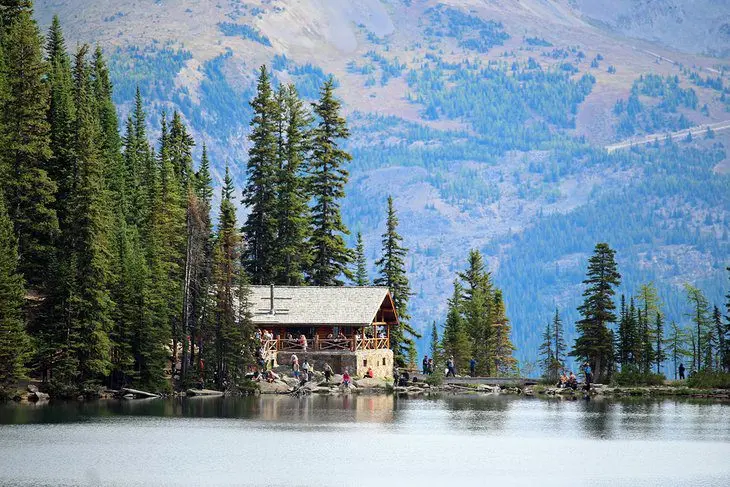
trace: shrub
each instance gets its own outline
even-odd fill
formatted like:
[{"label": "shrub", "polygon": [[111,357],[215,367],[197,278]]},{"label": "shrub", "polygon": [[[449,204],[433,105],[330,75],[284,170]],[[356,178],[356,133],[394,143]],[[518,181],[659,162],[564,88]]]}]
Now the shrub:
[{"label": "shrub", "polygon": [[633,369],[629,369],[613,374],[613,380],[617,385],[626,386],[651,385],[663,385],[666,377],[662,374],[650,373],[644,373]]},{"label": "shrub", "polygon": [[701,371],[690,376],[687,380],[687,386],[695,388],[711,388],[730,389],[730,373],[724,372]]},{"label": "shrub", "polygon": [[440,367],[436,367],[433,373],[425,378],[425,382],[431,386],[441,386],[444,381],[444,376],[443,371]]}]

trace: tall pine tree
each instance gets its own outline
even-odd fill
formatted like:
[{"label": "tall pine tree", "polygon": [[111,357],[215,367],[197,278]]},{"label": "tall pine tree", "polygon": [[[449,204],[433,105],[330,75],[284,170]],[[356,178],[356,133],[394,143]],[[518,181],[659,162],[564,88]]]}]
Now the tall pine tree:
[{"label": "tall pine tree", "polygon": [[312,265],[308,277],[311,284],[322,286],[344,284],[339,276],[343,274],[350,279],[351,275],[348,266],[354,255],[346,246],[342,235],[350,234],[342,220],[339,201],[344,197],[344,188],[348,180],[349,174],[344,165],[352,159],[351,155],[341,148],[341,143],[350,136],[345,120],[340,114],[340,102],[334,97],[334,80],[331,76],[321,88],[319,102],[314,104],[314,110],[319,122],[313,132],[312,153],[310,164],[310,187],[314,202],[312,209]]},{"label": "tall pine tree", "polygon": [[390,290],[399,319],[400,325],[390,330],[390,344],[394,354],[394,360],[401,366],[406,364],[406,358],[414,354],[410,351],[415,350],[414,337],[421,337],[409,324],[410,315],[408,309],[408,301],[412,294],[406,272],[406,262],[407,249],[402,246],[402,237],[397,233],[398,220],[392,199],[389,195],[386,225],[386,230],[382,236],[382,257],[375,262],[380,274],[373,283],[379,286],[385,286]]},{"label": "tall pine tree", "polygon": [[42,54],[41,36],[29,9],[21,9],[3,37],[4,69],[7,91],[0,113],[0,128],[3,132],[0,136],[0,178],[5,182],[3,186],[7,208],[18,238],[18,250],[20,257],[20,270],[31,287],[42,288],[49,276],[50,261],[53,255],[54,241],[58,233],[58,224],[55,206],[56,184],[49,178],[47,170],[51,153],[47,114],[49,106],[49,85],[46,81],[47,66]]},{"label": "tall pine tree", "polygon": [[251,104],[254,113],[251,122],[252,131],[249,137],[252,144],[249,153],[247,168],[248,181],[243,194],[243,202],[249,211],[243,230],[246,240],[244,252],[244,264],[253,284],[272,284],[276,276],[277,214],[277,163],[279,155],[276,133],[276,125],[278,108],[275,101],[268,72],[265,66],[261,66],[257,84],[257,93]]},{"label": "tall pine tree", "polygon": [[613,338],[608,325],[616,321],[614,297],[615,287],[620,285],[621,276],[618,271],[614,257],[616,253],[605,243],[598,243],[594,250],[593,256],[589,259],[587,277],[583,282],[586,286],[584,293],[584,303],[577,309],[582,317],[577,323],[578,338],[570,355],[589,362],[593,369],[597,381],[608,379],[613,368]]},{"label": "tall pine tree", "polygon": [[358,286],[366,286],[370,284],[367,268],[367,261],[365,255],[364,243],[363,242],[362,235],[359,231],[356,238],[355,257],[355,269],[353,283]]},{"label": "tall pine tree", "polygon": [[18,264],[17,241],[13,231],[13,227],[8,215],[2,195],[0,195],[0,400],[8,398],[12,394],[17,383],[25,374],[25,361],[28,355],[30,343],[25,331],[23,311],[24,289],[23,277],[18,273]]}]

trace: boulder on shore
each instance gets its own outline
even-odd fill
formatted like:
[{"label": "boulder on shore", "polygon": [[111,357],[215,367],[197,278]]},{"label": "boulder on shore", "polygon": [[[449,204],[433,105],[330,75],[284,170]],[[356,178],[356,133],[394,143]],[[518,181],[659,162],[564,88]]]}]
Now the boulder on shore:
[{"label": "boulder on shore", "polygon": [[30,393],[35,393],[39,390],[37,386],[33,384],[28,384],[27,387],[27,391]]},{"label": "boulder on shore", "polygon": [[225,393],[219,391],[207,389],[188,389],[185,393],[189,396],[221,396]]},{"label": "boulder on shore", "polygon": [[32,392],[28,394],[28,398],[27,396],[28,401],[35,402],[47,401],[51,398],[48,394],[36,391],[37,392]]},{"label": "boulder on shore", "polygon": [[292,388],[285,382],[281,380],[276,380],[272,382],[261,381],[257,383],[259,390],[261,394],[282,394],[291,392]]},{"label": "boulder on shore", "polygon": [[381,378],[365,378],[361,379],[357,379],[352,382],[359,388],[368,389],[374,389],[379,388],[385,389],[387,384],[385,380]]}]

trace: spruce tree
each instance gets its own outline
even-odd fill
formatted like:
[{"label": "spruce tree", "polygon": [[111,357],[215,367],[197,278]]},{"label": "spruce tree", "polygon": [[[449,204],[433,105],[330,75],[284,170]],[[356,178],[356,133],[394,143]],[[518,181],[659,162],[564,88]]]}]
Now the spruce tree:
[{"label": "spruce tree", "polygon": [[554,351],[554,336],[551,322],[548,322],[542,336],[542,341],[539,347],[540,363],[543,370],[543,378],[551,382],[557,382],[559,375],[559,370],[556,366],[557,362]]},{"label": "spruce tree", "polygon": [[227,165],[222,190],[218,226],[213,257],[213,277],[215,289],[214,346],[215,347],[214,360],[216,382],[217,387],[223,389],[227,383],[236,382],[242,375],[241,355],[245,346],[245,337],[241,323],[240,311],[235,305],[237,288],[246,286],[240,265],[241,237],[237,228],[235,208],[233,204],[234,189]]},{"label": "spruce tree", "polygon": [[71,190],[68,199],[68,225],[62,237],[65,252],[63,257],[62,274],[67,280],[61,290],[62,295],[57,301],[56,316],[62,320],[67,330],[67,337],[63,349],[60,373],[54,373],[54,387],[59,391],[69,392],[88,387],[111,371],[111,349],[109,334],[112,328],[112,315],[113,305],[109,293],[110,275],[109,216],[103,164],[98,146],[101,131],[93,99],[90,72],[87,60],[88,46],[83,44],[77,50],[74,63],[74,102],[76,109],[74,129],[74,153],[77,159],[76,173],[70,186]]},{"label": "spruce tree", "polygon": [[407,249],[402,246],[402,237],[397,233],[398,220],[392,199],[389,195],[386,225],[386,230],[382,236],[382,257],[376,261],[376,265],[379,269],[379,275],[373,283],[378,286],[385,286],[390,290],[399,320],[399,326],[390,329],[390,344],[394,354],[394,360],[401,366],[405,365],[409,351],[415,349],[414,337],[421,337],[408,323],[410,316],[408,309],[408,302],[411,295],[410,285],[406,273],[406,262]]},{"label": "spruce tree", "polygon": [[471,347],[465,321],[462,314],[463,300],[463,289],[458,280],[455,280],[453,285],[454,289],[451,297],[448,302],[448,310],[442,340],[442,344],[445,360],[452,356],[457,367],[465,367],[471,357]]},{"label": "spruce tree", "polygon": [[678,366],[681,362],[683,358],[691,355],[687,349],[687,332],[679,326],[676,322],[672,322],[670,328],[666,348],[668,355],[671,359],[673,365],[674,379],[677,380],[677,374]]},{"label": "spruce tree", "polygon": [[341,105],[334,95],[334,80],[331,76],[321,88],[319,101],[312,106],[319,121],[313,132],[312,147],[312,155],[309,167],[310,175],[310,188],[313,199],[311,244],[312,248],[312,265],[308,277],[310,284],[322,286],[343,284],[340,275],[351,278],[351,274],[348,267],[353,258],[353,252],[346,247],[343,236],[350,234],[342,220],[339,201],[344,197],[344,188],[350,175],[344,166],[353,157],[340,146],[349,136],[346,120],[340,115]]},{"label": "spruce tree", "polygon": [[613,365],[613,337],[607,325],[616,321],[615,306],[612,298],[615,293],[614,287],[619,286],[621,277],[617,270],[617,266],[614,259],[615,253],[606,243],[598,243],[595,248],[593,256],[589,260],[587,277],[583,282],[586,286],[583,296],[585,300],[578,310],[582,317],[577,323],[576,327],[579,334],[570,355],[589,362],[593,368],[597,382],[609,378]]},{"label": "spruce tree", "polygon": [[477,249],[472,249],[469,254],[466,272],[459,273],[459,277],[465,282],[462,308],[467,330],[471,340],[473,358],[477,359],[477,373],[491,375],[495,372],[495,347],[496,343],[495,328],[495,319],[493,301],[494,292],[489,273],[486,271],[481,253]]},{"label": "spruce tree", "polygon": [[278,108],[276,104],[266,66],[261,66],[257,84],[257,93],[251,104],[253,111],[253,117],[250,123],[252,129],[249,138],[252,144],[247,165],[248,180],[243,195],[243,203],[249,211],[243,230],[246,240],[246,246],[244,250],[244,264],[253,284],[269,284],[274,282],[276,270],[277,234],[277,172],[278,148],[276,134],[276,121]]},{"label": "spruce tree", "polygon": [[558,308],[556,307],[552,323],[553,343],[553,350],[557,368],[560,369],[564,368],[565,364],[567,347],[564,337],[564,331],[562,321],[560,317]]},{"label": "spruce tree", "polygon": [[517,360],[512,356],[515,349],[510,337],[511,333],[511,326],[507,317],[501,290],[496,290],[493,296],[492,301],[493,319],[492,323],[494,336],[494,371],[503,376],[513,373],[517,367]]},{"label": "spruce tree", "polygon": [[708,328],[710,328],[709,303],[703,293],[697,288],[685,283],[685,290],[687,294],[687,298],[692,308],[692,310],[689,316],[694,326],[694,332],[693,332],[695,347],[693,363],[695,371],[701,371],[704,365],[712,365],[710,364],[703,364],[702,357],[704,350],[703,346],[708,346],[704,341],[706,337]]},{"label": "spruce tree", "polygon": [[67,52],[66,47],[58,17],[54,16],[48,35],[46,46],[48,69],[48,83],[50,87],[50,101],[47,119],[50,125],[50,142],[51,156],[48,166],[49,177],[57,183],[56,204],[56,210],[60,228],[66,227],[67,222],[68,202],[76,164],[76,158],[74,152],[74,139],[75,109],[73,95],[73,85],[70,59]]},{"label": "spruce tree", "polygon": [[0,193],[0,400],[8,398],[14,390],[18,382],[25,374],[25,361],[28,356],[30,343],[25,331],[23,311],[24,297],[24,288],[23,277],[18,272],[18,264],[17,241],[2,195]]},{"label": "spruce tree", "polygon": [[5,78],[7,87],[7,95],[0,110],[0,129],[4,130],[0,137],[0,179],[5,182],[3,186],[7,208],[18,239],[18,251],[20,258],[20,270],[31,287],[42,288],[48,277],[50,262],[53,255],[54,241],[58,233],[58,223],[55,208],[55,194],[58,186],[48,177],[47,168],[51,155],[49,134],[50,128],[46,117],[49,106],[49,89],[46,81],[47,67],[42,55],[41,36],[29,10],[21,10],[3,38]]},{"label": "spruce tree", "polygon": [[366,286],[370,284],[367,269],[367,261],[365,255],[364,245],[361,234],[359,231],[357,234],[355,252],[355,266],[354,279],[353,281],[356,286]]},{"label": "spruce tree", "polygon": [[653,358],[656,368],[656,373],[660,375],[662,364],[666,361],[666,357],[664,333],[664,323],[662,314],[657,312],[655,316],[653,334],[655,343],[655,347],[653,351]]},{"label": "spruce tree", "polygon": [[0,37],[7,32],[13,23],[23,14],[27,14],[32,17],[33,9],[32,0],[3,0],[0,4]]},{"label": "spruce tree", "polygon": [[431,328],[430,343],[430,356],[434,362],[434,367],[437,368],[441,362],[442,351],[443,351],[439,337],[437,323],[434,321]]},{"label": "spruce tree", "polygon": [[311,264],[311,254],[308,241],[310,219],[308,201],[309,197],[304,176],[306,159],[310,145],[310,137],[312,117],[300,99],[294,85],[280,88],[283,106],[279,107],[285,128],[284,137],[280,150],[277,184],[277,202],[276,219],[278,226],[278,248],[276,252],[276,283],[288,285],[301,285],[304,281],[304,274]]}]

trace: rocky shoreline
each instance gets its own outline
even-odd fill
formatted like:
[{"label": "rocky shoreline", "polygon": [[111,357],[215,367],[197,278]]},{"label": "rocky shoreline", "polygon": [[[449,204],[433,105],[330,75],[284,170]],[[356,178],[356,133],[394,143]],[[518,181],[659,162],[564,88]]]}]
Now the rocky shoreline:
[{"label": "rocky shoreline", "polygon": [[[166,395],[161,395],[128,389],[117,391],[100,391],[92,397],[78,396],[77,400],[100,399],[111,399],[132,400],[144,398],[193,397],[213,397],[258,394],[303,395],[317,394],[322,395],[363,394],[395,394],[413,396],[447,394],[482,395],[510,395],[571,400],[589,398],[688,398],[730,400],[730,389],[697,389],[681,386],[620,386],[593,384],[589,393],[582,389],[558,388],[539,384],[523,386],[519,385],[453,384],[432,385],[423,381],[409,382],[408,386],[393,386],[392,379],[372,378],[354,379],[349,386],[342,385],[342,375],[336,375],[328,382],[319,377],[302,385],[296,378],[284,376],[272,382],[263,381],[251,383],[251,388],[235,392],[226,392],[204,389],[190,389]],[[36,385],[29,384],[25,391],[16,394],[15,401],[25,403],[47,403],[51,398],[48,393],[40,392]]]}]

